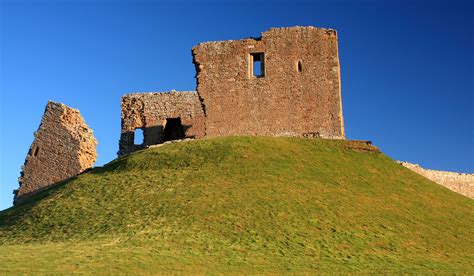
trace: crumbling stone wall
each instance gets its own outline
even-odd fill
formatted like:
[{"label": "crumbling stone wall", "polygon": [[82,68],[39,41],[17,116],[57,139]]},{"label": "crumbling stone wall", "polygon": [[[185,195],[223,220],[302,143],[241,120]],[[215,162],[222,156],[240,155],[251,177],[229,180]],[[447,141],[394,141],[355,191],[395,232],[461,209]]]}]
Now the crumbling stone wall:
[{"label": "crumbling stone wall", "polygon": [[[311,27],[294,27],[292,28],[275,28],[263,33],[261,38],[256,39],[252,38],[234,41],[209,42],[200,44],[192,49],[194,61],[196,68],[197,92],[146,93],[125,95],[122,99],[122,127],[118,154],[123,155],[165,141],[167,123],[169,118],[178,118],[185,129],[185,133],[182,138],[201,138],[205,136],[248,135],[279,135],[344,139],[344,128],[342,111],[339,58],[336,31]],[[134,140],[136,128],[144,131],[144,141],[136,144]],[[260,61],[261,76],[255,75],[256,66],[253,61]]]},{"label": "crumbling stone wall", "polygon": [[[205,131],[203,113],[201,103],[196,92],[182,92],[173,91],[169,92],[130,94],[122,97],[121,108],[122,112],[121,119],[121,135],[118,155],[124,155],[151,145],[163,143],[165,139],[165,128],[170,119],[175,118],[179,118],[184,132],[184,138],[203,138]],[[134,138],[136,129],[142,129],[144,138],[143,143],[135,144]]]},{"label": "crumbling stone wall", "polygon": [[409,169],[437,183],[450,189],[451,190],[468,197],[474,200],[474,174],[459,173],[453,172],[431,170],[422,168],[418,164],[414,164],[406,162],[399,162],[400,164]]},{"label": "crumbling stone wall", "polygon": [[[262,33],[262,38],[212,42],[208,42],[197,45],[192,50],[197,73],[197,91],[202,101],[206,118],[206,136],[247,135],[289,135],[332,138],[344,138],[344,129],[341,98],[340,71],[336,31],[311,27],[295,27],[291,28],[274,28]],[[262,77],[254,76],[254,61],[258,59],[262,62]]]},{"label": "crumbling stone wall", "polygon": [[96,147],[97,143],[92,131],[87,125],[80,114],[79,110],[68,107],[63,104],[49,101],[47,105],[39,128],[34,135],[34,140],[29,149],[19,180],[20,188],[14,191],[15,195],[14,200],[15,204],[27,197],[49,186],[78,174],[91,167],[97,159]]}]

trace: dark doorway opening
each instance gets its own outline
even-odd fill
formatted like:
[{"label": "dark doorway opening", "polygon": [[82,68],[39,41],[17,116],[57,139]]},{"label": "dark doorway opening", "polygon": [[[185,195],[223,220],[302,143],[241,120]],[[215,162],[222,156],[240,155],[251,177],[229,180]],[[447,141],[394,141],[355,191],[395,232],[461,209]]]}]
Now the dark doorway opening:
[{"label": "dark doorway opening", "polygon": [[168,141],[175,140],[183,139],[185,138],[185,134],[183,125],[182,125],[180,117],[176,117],[178,118],[170,118],[166,119],[166,124],[164,130],[164,141]]}]

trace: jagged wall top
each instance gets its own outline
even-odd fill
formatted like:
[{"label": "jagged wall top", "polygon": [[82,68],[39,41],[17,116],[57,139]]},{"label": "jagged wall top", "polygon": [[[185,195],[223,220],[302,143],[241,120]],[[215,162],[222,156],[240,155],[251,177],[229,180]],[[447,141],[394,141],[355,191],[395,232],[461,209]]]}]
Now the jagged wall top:
[{"label": "jagged wall top", "polygon": [[94,164],[97,158],[96,147],[98,142],[94,137],[93,132],[85,122],[77,109],[71,108],[61,103],[48,101],[40,126],[34,135],[34,140],[27,155],[19,180],[20,186],[15,192],[14,202],[17,203],[28,196],[33,194],[51,185],[80,173]]}]

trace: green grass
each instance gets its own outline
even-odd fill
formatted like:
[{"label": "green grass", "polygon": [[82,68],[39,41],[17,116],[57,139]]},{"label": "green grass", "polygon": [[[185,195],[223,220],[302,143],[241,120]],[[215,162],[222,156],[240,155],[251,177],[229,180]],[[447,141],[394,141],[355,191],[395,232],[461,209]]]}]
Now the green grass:
[{"label": "green grass", "polygon": [[250,137],[229,137],[185,142],[144,150],[116,160],[101,168],[97,168],[35,196],[23,204],[0,212],[0,273],[69,272],[147,273],[154,272],[216,273],[343,272],[425,272],[455,272],[472,274],[474,270],[474,201],[438,185],[404,168],[382,153],[350,151],[344,141],[289,138]]}]

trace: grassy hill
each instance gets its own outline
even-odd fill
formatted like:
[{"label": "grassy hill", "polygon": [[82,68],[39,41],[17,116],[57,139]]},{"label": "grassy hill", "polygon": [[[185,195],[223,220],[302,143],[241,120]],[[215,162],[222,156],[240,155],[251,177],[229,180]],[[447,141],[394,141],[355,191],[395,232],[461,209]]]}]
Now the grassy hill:
[{"label": "grassy hill", "polygon": [[19,206],[0,212],[0,273],[17,272],[125,272],[134,273],[163,271],[200,272],[309,272],[314,271],[337,272],[456,272],[473,273],[474,247],[474,201],[450,191],[402,167],[382,153],[364,152],[348,149],[348,142],[297,138],[245,137],[228,137],[177,143],[137,152],[90,171],[41,193]]}]

